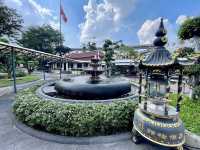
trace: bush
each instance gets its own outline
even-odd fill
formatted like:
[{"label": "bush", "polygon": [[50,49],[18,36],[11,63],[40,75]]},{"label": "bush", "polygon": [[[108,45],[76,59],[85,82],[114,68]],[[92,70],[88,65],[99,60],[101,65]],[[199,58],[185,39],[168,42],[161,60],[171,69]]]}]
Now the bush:
[{"label": "bush", "polygon": [[108,104],[93,103],[81,104],[75,104],[61,103],[53,101],[46,101],[42,100],[35,95],[35,91],[37,87],[35,87],[28,89],[22,91],[18,93],[15,101],[13,107],[13,111],[17,119],[34,128],[47,131],[53,133],[70,136],[87,136],[106,135],[113,134],[121,132],[131,131],[132,127],[132,119],[134,114],[135,106],[136,108],[136,103],[130,100],[126,101],[115,102]]},{"label": "bush", "polygon": [[0,62],[0,71],[1,73],[5,73],[5,68],[4,64],[1,64]]},{"label": "bush", "polygon": [[16,77],[23,77],[27,75],[25,71],[21,69],[16,69]]},{"label": "bush", "polygon": [[4,79],[8,78],[8,74],[6,73],[0,73],[0,79]]},{"label": "bush", "polygon": [[195,86],[192,92],[192,99],[195,100],[200,100],[200,86]]}]

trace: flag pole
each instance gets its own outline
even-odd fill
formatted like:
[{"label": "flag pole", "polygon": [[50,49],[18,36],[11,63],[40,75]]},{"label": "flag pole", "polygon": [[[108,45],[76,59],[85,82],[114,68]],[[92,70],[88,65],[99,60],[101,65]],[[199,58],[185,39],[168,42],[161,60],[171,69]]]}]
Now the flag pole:
[{"label": "flag pole", "polygon": [[[59,45],[60,43],[59,47],[60,45],[60,51],[59,49],[60,53],[60,57],[61,57],[62,57],[61,53],[62,41],[61,28],[61,0],[60,1],[60,13],[59,11],[60,19],[60,40]],[[60,58],[60,78],[61,80],[62,67],[62,59]]]}]

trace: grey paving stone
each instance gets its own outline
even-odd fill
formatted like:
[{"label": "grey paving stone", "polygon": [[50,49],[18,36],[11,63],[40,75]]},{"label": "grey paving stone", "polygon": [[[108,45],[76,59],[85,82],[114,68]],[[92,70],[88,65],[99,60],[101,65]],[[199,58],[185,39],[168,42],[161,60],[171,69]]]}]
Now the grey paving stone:
[{"label": "grey paving stone", "polygon": [[123,142],[119,142],[106,144],[94,144],[84,145],[64,144],[60,144],[46,141],[42,140],[39,139],[26,134],[15,128],[12,124],[12,122],[9,115],[12,101],[7,99],[2,100],[0,96],[0,150],[165,150],[164,148],[155,146],[150,144],[144,144],[136,145],[129,140]]}]

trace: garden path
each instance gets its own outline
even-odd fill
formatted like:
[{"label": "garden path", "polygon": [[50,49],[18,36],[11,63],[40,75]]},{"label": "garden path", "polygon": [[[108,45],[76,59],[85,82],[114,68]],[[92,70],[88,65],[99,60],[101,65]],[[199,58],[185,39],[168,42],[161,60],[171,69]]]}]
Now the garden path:
[{"label": "garden path", "polygon": [[158,147],[154,145],[147,143],[136,145],[130,140],[120,142],[105,144],[93,144],[87,145],[67,144],[63,144],[55,143],[38,139],[38,138],[33,137],[23,132],[16,128],[11,119],[11,105],[14,100],[14,96],[12,95],[8,95],[6,96],[0,97],[0,150],[167,150],[164,148]]}]

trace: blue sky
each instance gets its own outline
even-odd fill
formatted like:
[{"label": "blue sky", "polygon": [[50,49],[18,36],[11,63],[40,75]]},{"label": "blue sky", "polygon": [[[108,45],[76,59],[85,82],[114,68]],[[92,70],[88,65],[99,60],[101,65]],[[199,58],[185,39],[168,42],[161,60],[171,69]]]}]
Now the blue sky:
[{"label": "blue sky", "polygon": [[[62,0],[62,5],[68,18],[68,23],[62,23],[62,29],[65,39],[65,45],[71,47],[80,47],[82,43],[86,43],[91,40],[95,41],[100,45],[104,39],[110,38],[114,40],[123,40],[124,43],[129,45],[146,44],[150,44],[154,37],[154,33],[159,23],[159,18],[162,17],[165,19],[165,25],[168,31],[169,42],[170,44],[179,43],[176,37],[176,33],[179,26],[186,18],[200,15],[200,0]],[[25,29],[29,26],[34,25],[50,24],[53,28],[59,28],[59,0],[4,0],[5,4],[13,8],[17,9],[18,13],[23,16]]]}]

